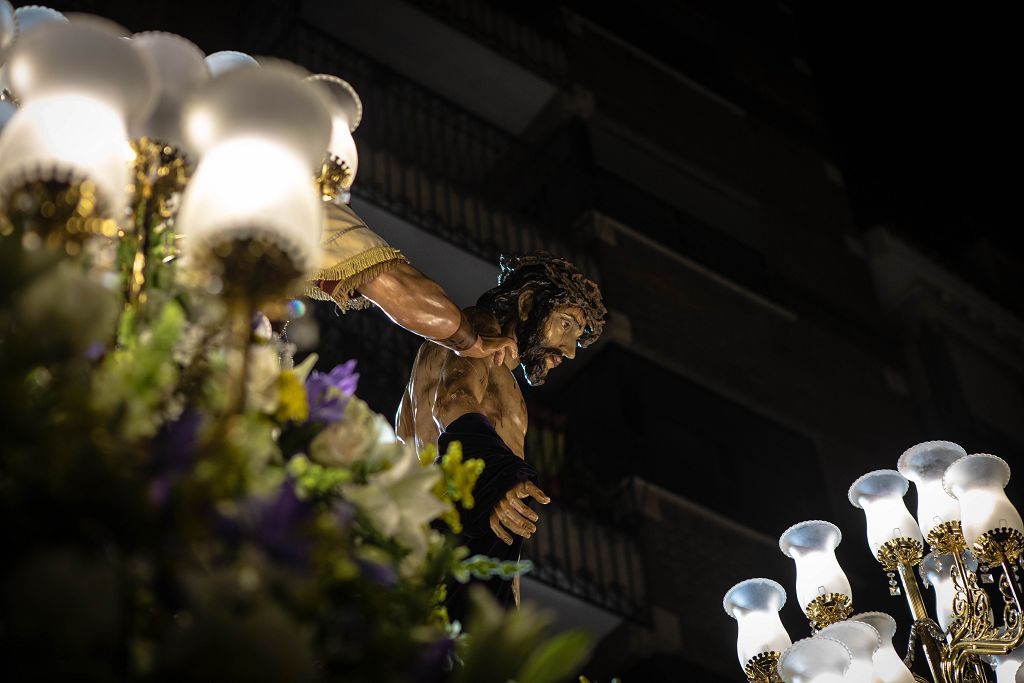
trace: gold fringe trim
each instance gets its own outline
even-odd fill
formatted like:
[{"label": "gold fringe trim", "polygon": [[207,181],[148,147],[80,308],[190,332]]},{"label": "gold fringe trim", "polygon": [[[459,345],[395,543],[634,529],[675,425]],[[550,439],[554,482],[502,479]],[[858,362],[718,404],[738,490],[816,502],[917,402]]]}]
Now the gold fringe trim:
[{"label": "gold fringe trim", "polygon": [[[399,250],[389,246],[379,246],[367,250],[333,266],[316,271],[306,286],[304,294],[315,300],[326,301],[333,301],[344,310],[366,308],[370,303],[362,297],[356,295],[356,290],[362,285],[389,270],[399,263],[408,262]],[[314,283],[321,281],[336,281],[335,287],[329,293]]]}]

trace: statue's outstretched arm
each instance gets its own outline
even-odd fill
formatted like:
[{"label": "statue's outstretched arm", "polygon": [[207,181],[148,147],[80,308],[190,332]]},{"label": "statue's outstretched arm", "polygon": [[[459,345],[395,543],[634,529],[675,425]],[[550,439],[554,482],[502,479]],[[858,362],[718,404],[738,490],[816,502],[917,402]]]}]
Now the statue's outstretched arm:
[{"label": "statue's outstretched arm", "polygon": [[504,362],[505,352],[517,356],[516,343],[508,337],[480,335],[466,316],[451,300],[439,285],[406,262],[401,262],[360,286],[357,291],[379,307],[398,325],[454,351],[460,356],[478,358],[494,356],[495,365]]},{"label": "statue's outstretched arm", "polygon": [[311,278],[305,293],[313,298],[332,300],[344,310],[360,307],[367,299],[380,307],[395,323],[412,332],[447,347],[462,356],[477,358],[492,356],[499,365],[507,352],[516,355],[516,343],[505,337],[480,335],[472,324],[438,284],[409,264],[405,257],[369,228],[348,205],[331,203],[326,210],[322,265]]}]

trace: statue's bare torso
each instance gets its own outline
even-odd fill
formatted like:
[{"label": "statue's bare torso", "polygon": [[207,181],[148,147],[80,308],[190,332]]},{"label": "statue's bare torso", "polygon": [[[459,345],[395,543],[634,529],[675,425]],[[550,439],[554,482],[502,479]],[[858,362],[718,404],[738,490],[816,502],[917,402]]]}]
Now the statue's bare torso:
[{"label": "statue's bare torso", "polygon": [[[524,458],[524,443],[528,422],[526,406],[517,381],[512,372],[514,360],[507,358],[506,363],[496,367],[490,358],[463,358],[445,348],[427,341],[418,351],[410,378],[396,416],[396,430],[399,437],[408,443],[412,439],[418,451],[429,445],[436,445],[442,430],[464,414],[481,413],[492,422],[498,435],[512,451]],[[479,309],[466,309],[480,333],[499,334],[498,324],[490,314]]]}]

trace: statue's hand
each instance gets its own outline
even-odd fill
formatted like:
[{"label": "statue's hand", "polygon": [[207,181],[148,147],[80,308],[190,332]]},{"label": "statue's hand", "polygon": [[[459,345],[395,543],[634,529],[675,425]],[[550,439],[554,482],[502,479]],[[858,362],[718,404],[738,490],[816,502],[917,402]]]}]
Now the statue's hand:
[{"label": "statue's hand", "polygon": [[460,357],[481,358],[492,356],[496,366],[504,363],[507,353],[513,358],[518,358],[518,351],[516,342],[512,338],[501,336],[492,336],[478,335],[473,345],[466,349],[456,352]]},{"label": "statue's hand", "polygon": [[495,506],[490,516],[490,527],[496,536],[509,545],[514,541],[509,531],[526,539],[531,537],[537,530],[536,523],[539,518],[538,514],[530,509],[522,500],[531,497],[543,505],[551,501],[536,485],[529,481],[525,481],[517,484],[506,492],[505,496]]}]

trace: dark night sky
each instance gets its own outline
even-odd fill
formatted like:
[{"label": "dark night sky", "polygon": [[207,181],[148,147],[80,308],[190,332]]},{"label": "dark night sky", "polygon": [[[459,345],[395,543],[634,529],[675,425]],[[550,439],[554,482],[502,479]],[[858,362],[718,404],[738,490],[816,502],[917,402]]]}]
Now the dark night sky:
[{"label": "dark night sky", "polygon": [[955,260],[959,252],[982,237],[1024,256],[1016,244],[1010,204],[1013,193],[1005,174],[1013,116],[1014,83],[1020,80],[1011,60],[1018,37],[1009,34],[1017,30],[1005,11],[987,11],[982,3],[932,3],[835,0],[692,0],[684,5],[660,0],[636,0],[625,13],[621,6],[577,0],[566,0],[567,5],[728,97],[729,83],[716,70],[714,51],[728,51],[726,30],[716,34],[718,22],[769,48],[781,62],[799,56],[807,62],[825,121],[829,143],[843,171],[857,224],[864,230],[883,223],[912,238],[918,245],[944,261]]},{"label": "dark night sky", "polygon": [[1005,248],[1012,245],[1014,237],[1008,216],[1009,198],[1003,176],[1009,146],[1012,85],[1010,27],[1007,17],[983,12],[961,3],[946,11],[933,4],[926,8],[873,7],[870,3],[853,5],[806,2],[796,11],[800,37],[832,138],[843,165],[857,221],[861,227],[890,223],[946,258],[982,236]]}]

